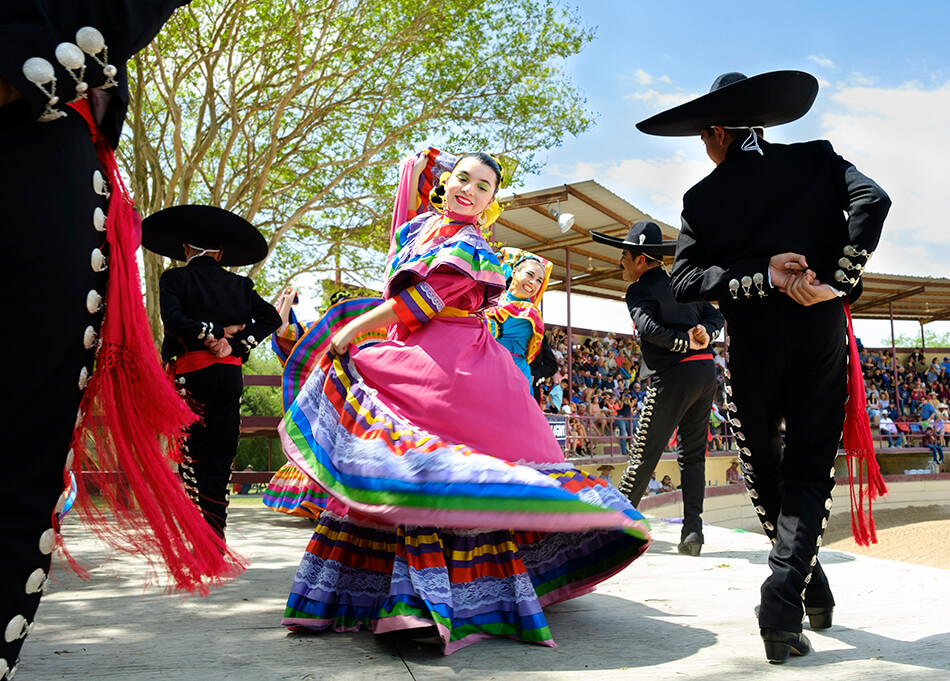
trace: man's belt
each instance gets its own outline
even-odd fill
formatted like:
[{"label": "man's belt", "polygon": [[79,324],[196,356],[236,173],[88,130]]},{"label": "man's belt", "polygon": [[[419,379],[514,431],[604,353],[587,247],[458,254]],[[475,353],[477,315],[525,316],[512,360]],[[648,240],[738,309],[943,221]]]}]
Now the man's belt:
[{"label": "man's belt", "polygon": [[187,352],[177,357],[173,360],[173,370],[176,375],[196,371],[217,363],[241,366],[242,363],[240,358],[232,355],[226,357],[220,358],[208,350],[198,350]]},{"label": "man's belt", "polygon": [[713,355],[710,353],[702,353],[688,356],[682,359],[679,363],[702,360],[713,360]]}]

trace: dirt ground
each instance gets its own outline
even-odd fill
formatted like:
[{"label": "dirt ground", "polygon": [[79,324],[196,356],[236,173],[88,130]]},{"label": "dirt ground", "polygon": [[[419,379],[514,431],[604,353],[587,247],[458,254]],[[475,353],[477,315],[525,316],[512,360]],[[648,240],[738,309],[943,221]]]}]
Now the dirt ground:
[{"label": "dirt ground", "polygon": [[844,513],[831,517],[824,536],[823,547],[868,556],[911,563],[950,570],[950,505],[932,505],[923,507],[909,507],[897,509],[874,510],[874,518],[879,542],[868,547],[857,546],[851,534],[850,513]]}]

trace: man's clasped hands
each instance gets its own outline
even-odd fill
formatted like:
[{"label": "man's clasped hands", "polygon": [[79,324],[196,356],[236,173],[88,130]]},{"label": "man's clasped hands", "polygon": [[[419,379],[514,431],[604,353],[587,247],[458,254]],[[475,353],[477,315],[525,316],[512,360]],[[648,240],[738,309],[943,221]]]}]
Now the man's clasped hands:
[{"label": "man's clasped hands", "polygon": [[228,339],[234,337],[234,335],[245,328],[244,324],[224,326],[224,338],[216,338],[210,334],[204,339],[204,344],[216,357],[221,358],[226,357],[232,354],[232,348]]},{"label": "man's clasped hands", "polygon": [[797,253],[788,252],[772,256],[769,263],[769,275],[771,285],[785,293],[797,303],[807,306],[835,298],[837,294],[835,289],[819,280],[814,271],[809,269],[805,256]]}]

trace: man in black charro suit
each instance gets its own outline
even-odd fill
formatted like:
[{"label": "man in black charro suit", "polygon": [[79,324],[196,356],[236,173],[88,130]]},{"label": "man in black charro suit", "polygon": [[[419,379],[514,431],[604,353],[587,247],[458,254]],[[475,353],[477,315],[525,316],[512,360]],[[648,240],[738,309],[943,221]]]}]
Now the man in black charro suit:
[{"label": "man in black charro suit", "polygon": [[[716,168],[684,195],[681,230],[672,275],[673,294],[682,302],[717,300],[728,324],[727,383],[729,420],[739,441],[744,479],[765,533],[774,543],[769,559],[771,573],[762,586],[758,621],[769,662],[785,662],[790,654],[803,655],[811,651],[808,639],[801,633],[803,615],[808,615],[812,628],[831,627],[834,598],[817,556],[831,506],[834,470],[849,388],[851,404],[864,397],[859,373],[850,386],[847,377],[849,344],[854,345],[844,302],[858,299],[865,265],[877,245],[890,200],[880,187],[837,154],[826,140],[787,145],[767,143],[762,137],[762,128],[792,121],[807,113],[817,94],[819,84],[809,73],[780,71],[749,77],[733,72],[718,77],[707,94],[637,124],[647,134],[673,136],[700,135]],[[877,466],[866,447],[861,452],[871,471]],[[790,386],[806,386],[807,399],[797,390],[788,390]],[[783,418],[787,424],[784,443],[779,429]]]},{"label": "man in black charro suit", "polygon": [[149,42],[183,0],[3,0],[0,4],[0,202],[3,206],[6,241],[3,263],[9,292],[25,323],[10,324],[8,333],[25,335],[30,356],[18,357],[5,365],[5,378],[16,390],[16,398],[4,407],[5,454],[0,482],[0,679],[12,678],[22,645],[31,628],[41,595],[46,589],[61,497],[73,458],[68,454],[77,421],[77,410],[94,369],[111,255],[105,244],[105,219],[117,197],[91,139],[90,126],[70,103],[81,100],[90,106],[96,132],[114,149],[118,144],[129,100],[126,61]]},{"label": "man in black charro suit", "polygon": [[186,490],[201,509],[207,523],[223,538],[225,533],[231,468],[237,452],[240,424],[240,403],[243,386],[241,368],[254,348],[282,324],[278,312],[255,292],[250,278],[230,272],[222,267],[248,265],[262,260],[267,254],[266,240],[248,221],[216,206],[183,205],[160,210],[143,221],[143,247],[188,265],[164,271],[159,282],[160,303],[164,332],[161,359],[172,364],[178,387],[188,395],[202,419],[190,428],[180,471]]},{"label": "man in black charro suit", "polygon": [[717,389],[717,373],[709,345],[722,329],[724,319],[710,303],[682,304],[675,301],[670,286],[670,277],[662,266],[662,255],[672,255],[676,242],[663,242],[659,226],[650,220],[633,224],[624,240],[591,231],[594,241],[623,249],[620,260],[625,280],[631,282],[626,293],[626,303],[642,349],[641,379],[651,377],[628,464],[618,487],[636,506],[644,494],[667,443],[677,427],[677,456],[680,470],[684,512],[679,552],[698,556],[704,540],[701,519],[705,489],[705,459],[711,405]]}]

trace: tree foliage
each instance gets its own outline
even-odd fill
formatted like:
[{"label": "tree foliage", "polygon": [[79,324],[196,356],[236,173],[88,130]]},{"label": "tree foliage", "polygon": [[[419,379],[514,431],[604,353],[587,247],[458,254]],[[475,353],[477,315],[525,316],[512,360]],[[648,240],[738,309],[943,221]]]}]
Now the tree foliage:
[{"label": "tree foliage", "polygon": [[[488,150],[515,159],[520,173],[538,169],[537,154],[592,124],[583,99],[563,71],[564,59],[578,52],[593,36],[573,11],[551,0],[195,0],[177,12],[150,46],[136,56],[130,70],[132,96],[129,135],[122,153],[138,206],[145,216],[170,205],[209,202],[244,216],[266,233],[270,256],[249,271],[265,293],[272,293],[300,274],[346,272],[351,283],[364,284],[379,273],[399,157],[430,144],[449,150]],[[157,279],[164,267],[163,259],[146,253],[147,298],[152,321],[157,329]]]},{"label": "tree foliage", "polygon": [[[950,348],[950,332],[940,332],[924,328],[924,339],[926,348]],[[921,338],[920,334],[901,334],[895,336],[894,342],[896,347],[905,348],[921,348]]]},{"label": "tree foliage", "polygon": [[[274,470],[282,465],[285,460],[280,443],[263,436],[240,438],[234,466],[234,470],[243,470],[248,464],[258,471]],[[242,393],[241,416],[282,416],[283,412],[280,388],[269,386],[246,386]],[[243,373],[254,375],[281,375],[281,366],[276,356],[266,346],[261,345],[243,367]]]}]

